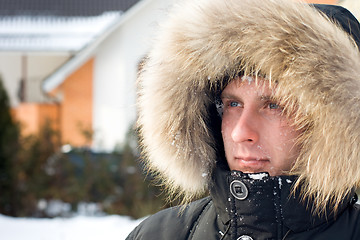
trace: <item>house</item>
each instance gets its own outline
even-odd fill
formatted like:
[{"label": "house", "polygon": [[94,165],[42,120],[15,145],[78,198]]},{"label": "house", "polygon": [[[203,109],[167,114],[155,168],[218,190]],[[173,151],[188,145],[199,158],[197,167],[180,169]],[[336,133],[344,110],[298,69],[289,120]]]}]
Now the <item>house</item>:
[{"label": "house", "polygon": [[[96,0],[76,0],[47,1],[35,0],[29,2],[15,1],[1,1],[0,6],[0,74],[10,98],[10,102],[15,116],[22,124],[22,134],[27,135],[33,133],[37,133],[47,120],[51,121],[54,128],[61,131],[68,121],[64,123],[60,121],[62,114],[62,104],[57,100],[43,92],[41,86],[43,81],[60,67],[104,33],[122,17],[123,13],[140,0],[119,1],[105,0],[100,2]],[[84,134],[86,126],[91,125],[92,116],[87,113],[88,106],[84,105],[83,117],[80,122],[76,123]],[[83,88],[84,92],[88,94],[92,92],[92,85],[87,84]],[[81,145],[89,145],[89,139],[81,140],[74,139]]]},{"label": "house", "polygon": [[[111,151],[124,142],[127,132],[134,122],[136,117],[135,106],[135,82],[139,64],[146,55],[150,47],[152,39],[158,25],[165,16],[168,9],[176,0],[140,0],[128,5],[128,9],[112,21],[109,20],[108,25],[79,49],[63,51],[52,52],[54,60],[50,60],[50,56],[43,53],[37,58],[44,57],[43,61],[36,66],[45,72],[39,77],[45,101],[25,101],[20,104],[16,105],[17,116],[29,126],[33,125],[41,126],[45,118],[54,119],[54,125],[62,135],[62,143],[74,146],[91,146],[94,150],[105,151]],[[339,1],[333,0],[311,0],[307,2],[334,4]],[[17,70],[17,78],[20,79],[28,72]],[[30,107],[21,107],[30,102],[36,111]],[[23,58],[21,54],[17,53],[19,63]],[[6,58],[2,59],[0,54],[0,62],[6,64]],[[4,71],[0,65],[0,74]],[[35,132],[35,127],[28,132]],[[42,96],[36,93],[37,97]]]}]

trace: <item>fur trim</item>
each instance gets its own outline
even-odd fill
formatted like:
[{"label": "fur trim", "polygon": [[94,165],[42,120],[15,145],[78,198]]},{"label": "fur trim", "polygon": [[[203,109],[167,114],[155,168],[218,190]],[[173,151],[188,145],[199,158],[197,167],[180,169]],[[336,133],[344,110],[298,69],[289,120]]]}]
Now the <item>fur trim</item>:
[{"label": "fur trim", "polygon": [[296,111],[296,125],[308,129],[301,138],[302,151],[292,172],[299,176],[298,183],[302,184],[303,196],[315,198],[316,209],[322,210],[329,204],[334,204],[335,208],[345,195],[360,183],[360,54],[354,42],[346,33],[311,6],[304,3],[287,0],[190,0],[176,7],[167,23],[162,27],[152,51],[139,78],[138,106],[140,131],[142,138],[142,145],[147,158],[149,168],[159,174],[171,192],[179,191],[189,198],[206,191],[208,179],[215,165],[216,154],[215,142],[208,125],[209,119],[208,109],[212,102],[214,89],[218,84],[218,80],[242,70],[250,74],[265,74],[271,83],[277,82],[277,96],[289,112]]}]

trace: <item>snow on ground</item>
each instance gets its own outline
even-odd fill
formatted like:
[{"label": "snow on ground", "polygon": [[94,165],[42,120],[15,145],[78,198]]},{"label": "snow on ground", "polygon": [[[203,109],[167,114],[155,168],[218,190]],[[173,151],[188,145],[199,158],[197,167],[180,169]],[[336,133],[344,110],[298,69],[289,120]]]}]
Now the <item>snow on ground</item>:
[{"label": "snow on ground", "polygon": [[126,238],[126,236],[144,219],[133,220],[128,217],[114,215],[101,217],[89,217],[81,216],[70,218],[39,219],[31,218],[16,218],[0,215],[0,239],[3,240],[76,240],[84,239],[89,240],[97,240],[101,239],[112,240],[121,240]]}]

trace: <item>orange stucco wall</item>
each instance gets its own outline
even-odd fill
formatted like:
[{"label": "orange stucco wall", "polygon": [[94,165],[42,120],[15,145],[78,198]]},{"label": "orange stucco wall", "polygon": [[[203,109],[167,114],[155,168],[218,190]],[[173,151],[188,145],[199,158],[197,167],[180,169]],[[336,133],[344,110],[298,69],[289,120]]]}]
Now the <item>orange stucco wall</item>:
[{"label": "orange stucco wall", "polygon": [[93,96],[93,69],[94,59],[90,59],[82,66],[73,73],[56,89],[52,92],[52,96],[58,93],[62,96],[62,101],[58,104],[24,103],[19,104],[16,108],[12,109],[13,114],[16,120],[20,122],[22,127],[21,133],[25,136],[31,134],[37,134],[49,119],[53,129],[59,131],[62,144],[70,144],[74,146],[87,146],[91,145]]},{"label": "orange stucco wall", "polygon": [[47,121],[49,121],[53,130],[58,131],[59,129],[59,122],[60,110],[59,105],[55,104],[50,104],[28,103],[20,103],[14,110],[13,108],[13,113],[16,120],[20,122],[21,126],[21,135],[26,136],[32,134],[38,134],[41,128],[45,125]]},{"label": "orange stucco wall", "polygon": [[60,130],[61,128],[62,143],[64,144],[68,143],[75,146],[83,146],[91,144],[91,139],[85,137],[83,131],[92,132],[92,126],[93,90],[93,69],[94,59],[92,58],[66,79],[58,89],[62,92],[63,98],[61,103]]}]

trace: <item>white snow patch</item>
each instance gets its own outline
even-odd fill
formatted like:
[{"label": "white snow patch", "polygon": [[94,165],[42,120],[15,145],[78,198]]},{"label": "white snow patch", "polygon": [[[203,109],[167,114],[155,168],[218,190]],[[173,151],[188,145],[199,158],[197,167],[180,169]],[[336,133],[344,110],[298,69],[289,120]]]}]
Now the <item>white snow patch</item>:
[{"label": "white snow patch", "polygon": [[31,218],[16,218],[0,215],[0,239],[9,240],[77,240],[81,239],[92,240],[104,239],[109,240],[118,240],[125,239],[130,232],[144,219],[133,220],[129,217],[115,215],[102,217],[88,217],[80,216],[72,218],[39,219]]},{"label": "white snow patch", "polygon": [[251,76],[242,76],[241,79],[243,81],[248,81],[248,84],[251,84],[254,80],[255,79]]},{"label": "white snow patch", "polygon": [[282,180],[279,176],[278,181],[280,190],[282,187]]},{"label": "white snow patch", "polygon": [[268,174],[266,173],[256,173],[252,174],[248,174],[248,175],[251,179],[258,180],[262,180],[266,177],[268,177]]}]

